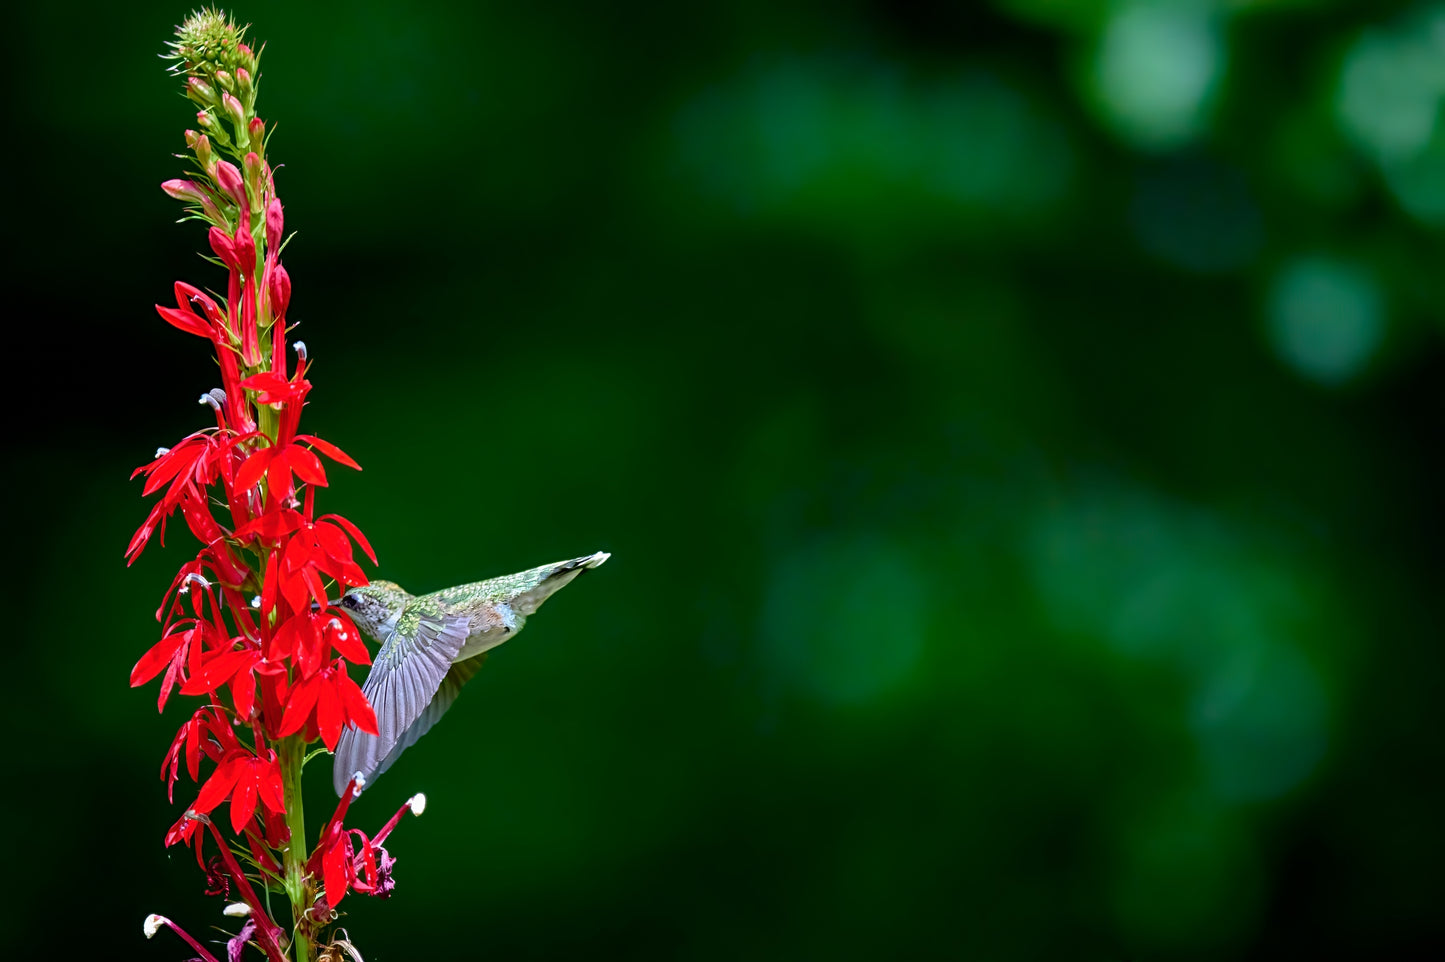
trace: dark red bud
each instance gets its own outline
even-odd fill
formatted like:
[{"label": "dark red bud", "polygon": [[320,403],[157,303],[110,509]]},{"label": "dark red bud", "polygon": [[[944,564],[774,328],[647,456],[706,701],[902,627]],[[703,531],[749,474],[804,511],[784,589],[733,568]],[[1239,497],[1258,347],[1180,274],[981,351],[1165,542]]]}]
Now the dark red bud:
[{"label": "dark red bud", "polygon": [[269,273],[269,292],[272,315],[278,319],[284,318],[291,294],[291,284],[288,273],[283,266],[278,263]]},{"label": "dark red bud", "polygon": [[254,117],[249,121],[248,128],[249,136],[252,144],[258,146],[262,146],[264,142],[265,124],[259,117]]},{"label": "dark red bud", "polygon": [[273,198],[268,205],[265,212],[266,232],[266,242],[269,250],[276,250],[280,242],[283,230],[283,209],[279,199]]},{"label": "dark red bud", "polygon": [[233,240],[234,250],[243,272],[249,275],[255,270],[256,260],[256,247],[254,239],[249,229],[242,224],[237,230]]},{"label": "dark red bud", "polygon": [[227,161],[221,161],[216,166],[215,176],[219,184],[232,198],[242,210],[246,210],[248,206],[243,180],[240,171],[234,165]]},{"label": "dark red bud", "polygon": [[233,241],[221,228],[212,226],[208,233],[208,240],[213,251],[220,260],[229,268],[235,270],[241,269]]}]

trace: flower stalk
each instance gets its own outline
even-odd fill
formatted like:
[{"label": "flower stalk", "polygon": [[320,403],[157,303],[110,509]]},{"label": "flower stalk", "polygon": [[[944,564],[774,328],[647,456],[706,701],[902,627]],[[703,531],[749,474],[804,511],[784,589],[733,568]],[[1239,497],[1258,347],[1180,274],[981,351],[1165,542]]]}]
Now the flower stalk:
[{"label": "flower stalk", "polygon": [[[313,363],[301,341],[294,342],[294,364],[287,352],[291,279],[279,257],[284,243],[284,212],[266,150],[271,129],[256,113],[261,55],[244,41],[245,29],[217,10],[200,10],[181,24],[167,54],[196,112],[196,127],[184,132],[190,173],[162,184],[163,192],[185,205],[185,218],[203,224],[212,262],[226,271],[224,297],[178,280],[174,306],[156,305],[161,318],[180,331],[210,342],[222,384],[199,399],[213,422],[165,448],[132,475],[145,477],[143,496],[157,498],[125,551],[131,564],[178,514],[200,545],[195,558],[182,564],[156,612],[161,638],[133,667],[132,687],[160,678],[159,710],[176,694],[200,700],[179,729],[162,763],[161,776],[171,801],[183,770],[198,790],[165,837],[165,845],[189,845],[206,877],[207,894],[240,897],[223,911],[245,921],[227,943],[226,958],[235,962],[251,947],[272,962],[310,962],[342,951],[359,960],[354,945],[329,933],[348,891],[385,897],[391,891],[393,858],[380,844],[395,820],[375,840],[342,825],[350,790],[314,847],[307,848],[301,774],[314,744],[334,749],[345,727],[377,734],[376,714],[347,669],[371,661],[349,612],[332,601],[348,589],[369,584],[354,552],[357,547],[375,565],[375,556],[362,531],[342,516],[315,514],[316,492],[330,483],[323,459],[358,470],[356,462],[327,440],[299,432]],[[207,961],[216,958],[169,919],[156,915],[146,919],[147,936],[168,925]],[[279,924],[270,913],[271,893],[290,901],[290,926]],[[207,836],[218,851],[207,856]]]}]

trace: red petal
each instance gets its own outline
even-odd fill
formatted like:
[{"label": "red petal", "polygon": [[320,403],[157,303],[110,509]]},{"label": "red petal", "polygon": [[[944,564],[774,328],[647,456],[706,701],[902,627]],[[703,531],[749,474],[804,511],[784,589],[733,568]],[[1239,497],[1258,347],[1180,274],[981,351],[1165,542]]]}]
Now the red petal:
[{"label": "red petal", "polygon": [[328,486],[323,466],[315,454],[309,450],[298,445],[292,445],[288,447],[287,456],[288,463],[292,471],[305,482],[319,486]]},{"label": "red petal", "polygon": [[165,636],[144,655],[140,659],[133,668],[130,677],[130,687],[137,687],[151,680],[170,662],[180,646],[191,637],[191,629]]},{"label": "red petal", "polygon": [[199,718],[192,722],[187,733],[186,750],[186,760],[188,772],[193,781],[199,781],[200,747],[201,724]]},{"label": "red petal", "polygon": [[284,737],[297,731],[305,724],[318,695],[319,682],[314,679],[297,684],[291,691],[277,736]]},{"label": "red petal", "polygon": [[208,338],[212,338],[212,330],[210,325],[190,311],[174,308],[169,308],[156,305],[157,310],[163,319],[180,330]]},{"label": "red petal", "polygon": [[328,627],[326,634],[331,644],[342,657],[354,664],[370,664],[369,653],[356,628],[348,619],[338,616],[340,627]]},{"label": "red petal", "polygon": [[218,767],[202,788],[193,807],[198,813],[207,814],[223,801],[230,793],[241,773],[241,769],[245,762],[244,757],[233,756]]},{"label": "red petal", "polygon": [[234,536],[243,542],[256,535],[269,540],[276,540],[297,530],[303,523],[302,515],[291,509],[277,504],[260,516],[236,529]]},{"label": "red petal", "polygon": [[205,660],[199,671],[194,673],[182,687],[181,693],[187,695],[197,695],[213,691],[232,677],[242,667],[256,659],[257,653],[252,649],[238,649],[219,653]]},{"label": "red petal", "polygon": [[261,606],[263,617],[269,616],[274,611],[276,604],[279,578],[278,571],[278,552],[271,552],[268,558],[261,595],[262,599]]},{"label": "red petal", "polygon": [[230,687],[233,703],[238,716],[243,720],[249,719],[255,703],[256,682],[254,674],[249,671],[238,671],[231,680]]},{"label": "red petal", "polygon": [[301,570],[301,576],[309,589],[312,597],[317,601],[324,604],[328,600],[324,585],[314,566],[309,565]]},{"label": "red petal", "polygon": [[318,522],[312,529],[317,543],[330,557],[342,562],[349,563],[353,561],[353,552],[350,540],[346,537],[344,532],[336,525],[325,522]]},{"label": "red petal", "polygon": [[329,514],[318,520],[333,520],[344,528],[363,550],[373,564],[377,564],[376,556],[371,546],[366,538],[354,524],[340,515]]},{"label": "red petal", "polygon": [[323,681],[317,702],[317,723],[323,740],[329,750],[334,750],[343,725],[343,714],[341,701],[337,688],[337,682],[334,677]]},{"label": "red petal", "polygon": [[231,800],[230,816],[233,829],[237,834],[241,833],[254,814],[257,798],[257,788],[255,775],[252,765],[248,764],[238,782]]},{"label": "red petal", "polygon": [[237,472],[233,486],[238,490],[248,490],[258,482],[275,456],[277,449],[268,447],[252,452]]},{"label": "red petal", "polygon": [[274,813],[285,814],[284,792],[279,762],[273,758],[267,766],[258,781],[259,795],[264,805]]},{"label": "red petal", "polygon": [[348,675],[341,672],[338,687],[349,721],[362,731],[374,735],[379,734],[374,712],[361,689]]},{"label": "red petal", "polygon": [[306,442],[332,460],[357,470],[362,470],[360,465],[343,451],[334,445],[317,437],[308,435],[298,435],[296,439],[299,442]]},{"label": "red petal", "polygon": [[347,892],[349,859],[347,858],[344,837],[327,851],[324,857],[323,864],[326,899],[328,905],[333,911]]}]

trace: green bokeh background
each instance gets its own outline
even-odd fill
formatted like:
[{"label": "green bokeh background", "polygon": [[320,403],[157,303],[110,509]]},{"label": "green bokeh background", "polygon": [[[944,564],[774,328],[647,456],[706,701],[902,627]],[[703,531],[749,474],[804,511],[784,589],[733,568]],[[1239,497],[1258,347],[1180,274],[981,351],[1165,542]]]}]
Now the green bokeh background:
[{"label": "green bokeh background", "polygon": [[[431,804],[393,836],[399,888],[389,903],[349,897],[344,924],[371,962],[423,957],[697,959],[1239,959],[1415,956],[1442,944],[1441,608],[1442,262],[1445,215],[1445,4],[1002,0],[976,4],[248,4],[235,11],[266,44],[260,100],[287,214],[293,310],[316,364],[306,424],[360,460],[363,474],[335,470],[319,503],[360,523],[381,555],[380,574],[420,592],[605,548],[614,559],[555,599],[471,684],[449,716],[352,808],[373,831],[413,791]],[[11,551],[5,885],[0,934],[12,957],[186,958],[180,942],[141,940],[141,919],[159,911],[199,932],[222,920],[189,856],[159,843],[176,814],[155,774],[182,709],[126,687],[127,672],[157,633],[149,614],[190,544],[182,532],[127,571],[120,554],[146,509],[128,471],[206,420],[193,399],[216,383],[205,349],[153,315],[175,278],[222,284],[157,183],[177,173],[190,110],[154,56],[186,7],[142,4],[21,6],[6,60],[11,406],[7,470]],[[313,824],[331,803],[328,762],[308,769]]]}]

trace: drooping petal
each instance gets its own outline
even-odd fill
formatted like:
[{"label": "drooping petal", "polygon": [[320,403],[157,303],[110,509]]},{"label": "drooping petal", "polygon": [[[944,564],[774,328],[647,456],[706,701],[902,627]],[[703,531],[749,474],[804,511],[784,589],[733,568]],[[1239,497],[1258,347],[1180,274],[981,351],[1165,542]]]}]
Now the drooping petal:
[{"label": "drooping petal", "polygon": [[257,785],[253,766],[248,764],[237,781],[230,805],[230,819],[233,830],[239,835],[254,814],[257,798]]},{"label": "drooping petal", "polygon": [[321,684],[316,706],[317,722],[322,739],[329,750],[334,750],[342,728],[343,720],[342,705],[335,678],[324,678]]},{"label": "drooping petal", "polygon": [[346,893],[349,879],[350,860],[346,836],[344,834],[326,853],[323,860],[326,900],[330,908],[334,910]]},{"label": "drooping petal", "polygon": [[347,519],[337,514],[329,514],[322,517],[319,521],[333,520],[338,524],[342,526],[361,548],[374,565],[378,563],[376,556],[369,542],[359,528]]},{"label": "drooping petal", "polygon": [[336,446],[318,437],[307,435],[298,435],[295,441],[307,443],[332,460],[357,470],[362,470],[361,466],[343,451]]},{"label": "drooping petal", "polygon": [[312,680],[300,682],[292,688],[277,735],[282,738],[299,730],[305,725],[318,696],[320,685],[318,681]]},{"label": "drooping petal", "polygon": [[202,814],[207,814],[228,797],[241,774],[241,770],[245,763],[245,757],[240,753],[235,753],[221,763],[202,787],[193,809]]}]

